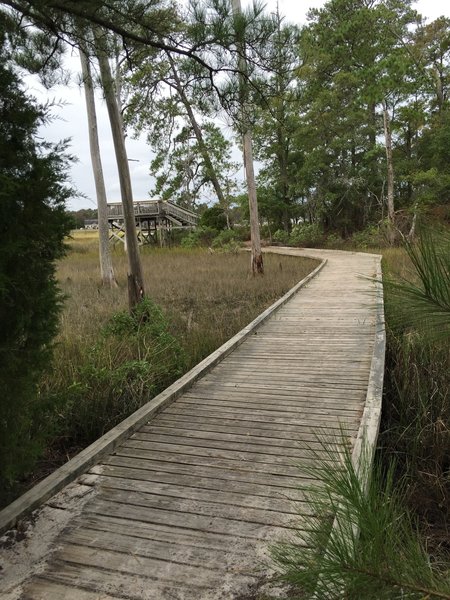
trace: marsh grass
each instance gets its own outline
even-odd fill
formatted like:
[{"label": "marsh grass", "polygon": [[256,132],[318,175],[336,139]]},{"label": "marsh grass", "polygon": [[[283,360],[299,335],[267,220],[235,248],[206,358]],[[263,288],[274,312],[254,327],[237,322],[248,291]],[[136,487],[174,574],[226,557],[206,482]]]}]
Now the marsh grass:
[{"label": "marsh grass", "polygon": [[[383,416],[380,440],[382,456],[386,464],[395,459],[397,478],[406,480],[405,503],[418,517],[421,533],[425,538],[430,554],[450,557],[450,360],[448,326],[448,299],[449,287],[448,254],[444,253],[442,262],[433,260],[442,249],[441,243],[433,249],[429,247],[430,240],[425,239],[408,251],[398,249],[386,251],[384,255],[384,270],[388,280],[385,288],[387,335],[387,345]],[[447,315],[444,309],[447,302]]]},{"label": "marsh grass", "polygon": [[289,257],[265,256],[265,277],[254,277],[249,274],[250,256],[246,253],[211,252],[203,249],[142,249],[142,258],[147,297],[145,318],[135,321],[127,314],[126,257],[122,249],[116,249],[113,258],[118,287],[111,290],[100,286],[99,281],[96,232],[81,232],[70,239],[68,256],[59,264],[58,277],[62,290],[66,297],[59,334],[56,341],[52,368],[41,381],[40,392],[43,405],[52,407],[44,418],[51,429],[50,449],[60,455],[70,454],[88,444],[153,397],[237,332],[317,266],[317,261]]},{"label": "marsh grass", "polygon": [[[317,261],[277,255],[265,255],[265,277],[253,277],[249,270],[250,258],[246,252],[236,253],[211,252],[206,249],[192,249],[176,248],[166,249],[144,248],[142,256],[146,293],[162,309],[170,324],[170,330],[181,342],[186,351],[188,366],[193,366],[238,331],[318,265]],[[126,257],[122,249],[116,249],[113,258],[119,288],[111,290],[99,286],[96,232],[76,232],[74,239],[69,241],[70,252],[67,258],[60,263],[58,277],[63,292],[66,296],[65,308],[61,318],[60,334],[57,339],[56,362],[60,371],[68,370],[83,347],[95,340],[99,330],[113,313],[127,308],[126,272],[127,268]]]}]

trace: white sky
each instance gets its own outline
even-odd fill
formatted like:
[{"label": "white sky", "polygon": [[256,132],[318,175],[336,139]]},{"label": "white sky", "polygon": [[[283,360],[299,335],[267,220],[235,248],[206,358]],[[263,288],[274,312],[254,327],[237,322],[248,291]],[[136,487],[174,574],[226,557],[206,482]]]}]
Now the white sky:
[{"label": "white sky", "polygon": [[[73,83],[68,86],[57,86],[48,93],[42,90],[35,79],[26,79],[32,94],[41,99],[49,98],[65,102],[64,106],[53,111],[59,117],[41,133],[48,141],[58,141],[64,138],[71,138],[70,151],[79,161],[71,168],[71,178],[77,190],[86,196],[72,199],[68,206],[73,209],[96,207],[95,191],[89,152],[87,124],[83,90],[74,82],[78,79],[75,74]],[[108,198],[110,202],[120,200],[120,192],[113,148],[105,104],[98,98],[97,111],[102,158]],[[134,199],[146,199],[153,182],[149,172],[151,153],[144,140],[134,140],[127,138],[127,145],[129,159],[136,159],[140,162],[130,162]],[[279,0],[280,12],[285,15],[287,20],[298,23],[305,23],[307,11],[311,8],[319,8],[325,4],[325,0]],[[450,18],[450,2],[446,0],[418,0],[415,4],[415,8],[430,21],[442,15]],[[265,0],[268,12],[276,7],[276,0]],[[74,57],[68,62],[75,71],[79,70],[78,59]],[[251,0],[243,0],[243,6],[249,4]]]}]

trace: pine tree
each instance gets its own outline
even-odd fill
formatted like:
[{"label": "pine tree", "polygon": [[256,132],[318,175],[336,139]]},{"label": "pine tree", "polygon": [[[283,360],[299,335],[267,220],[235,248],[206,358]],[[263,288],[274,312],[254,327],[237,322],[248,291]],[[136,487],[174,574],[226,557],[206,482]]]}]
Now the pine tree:
[{"label": "pine tree", "polygon": [[57,329],[58,315],[62,300],[55,278],[55,260],[64,254],[64,238],[70,229],[71,221],[65,213],[65,203],[72,190],[67,186],[65,144],[51,145],[37,140],[38,127],[46,119],[46,110],[27,97],[20,87],[17,75],[7,64],[9,57],[4,21],[0,25],[0,230],[0,320],[2,331],[0,342],[0,488],[5,489],[14,478],[30,469],[40,450],[38,426],[33,419],[41,409],[35,386],[41,374],[49,365],[51,357],[51,343]]}]

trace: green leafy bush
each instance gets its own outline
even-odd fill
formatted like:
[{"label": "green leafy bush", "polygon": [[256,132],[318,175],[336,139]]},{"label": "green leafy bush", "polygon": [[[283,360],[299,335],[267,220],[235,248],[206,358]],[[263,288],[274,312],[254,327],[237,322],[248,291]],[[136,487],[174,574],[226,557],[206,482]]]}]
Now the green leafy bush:
[{"label": "green leafy bush", "polygon": [[223,209],[220,206],[216,205],[206,209],[203,213],[201,217],[199,222],[199,226],[214,229],[219,231],[224,230],[227,226],[227,221],[226,216]]},{"label": "green leafy bush", "polygon": [[233,229],[227,229],[222,231],[213,239],[211,244],[212,248],[219,249],[230,245],[239,245],[239,236]]},{"label": "green leafy bush", "polygon": [[218,230],[210,227],[202,226],[198,226],[194,231],[190,232],[187,236],[183,238],[181,242],[181,246],[185,248],[192,248],[204,246],[206,247],[211,245],[213,240],[218,234]]},{"label": "green leafy bush", "polygon": [[72,383],[68,388],[48,390],[60,408],[56,417],[57,427],[67,444],[86,444],[96,439],[164,389],[183,373],[185,359],[179,343],[169,332],[169,326],[160,308],[148,299],[138,304],[133,313],[123,312],[117,313],[102,330],[99,340],[88,352],[84,360],[74,373]]},{"label": "green leafy bush", "polygon": [[285,230],[279,229],[274,233],[272,238],[273,242],[278,243],[283,245],[287,245],[290,241],[290,237],[289,233]]},{"label": "green leafy bush", "polygon": [[353,234],[351,240],[354,245],[358,248],[364,249],[371,248],[379,248],[386,245],[386,241],[385,237],[377,225],[372,225],[367,227],[363,230]]},{"label": "green leafy bush", "polygon": [[314,245],[320,243],[323,239],[323,233],[319,225],[315,223],[307,224],[309,223],[305,223],[294,226],[290,235],[289,240],[290,244],[296,246],[305,246]]}]

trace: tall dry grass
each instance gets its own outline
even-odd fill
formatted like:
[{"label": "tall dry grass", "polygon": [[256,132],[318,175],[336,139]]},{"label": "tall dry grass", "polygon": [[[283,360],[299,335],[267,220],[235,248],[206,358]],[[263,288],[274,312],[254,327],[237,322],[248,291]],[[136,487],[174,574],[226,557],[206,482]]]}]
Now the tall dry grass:
[{"label": "tall dry grass", "polygon": [[147,298],[145,319],[133,320],[127,312],[127,263],[123,248],[115,250],[114,259],[118,287],[114,289],[101,288],[98,265],[96,232],[80,232],[70,239],[68,256],[59,264],[58,276],[62,290],[66,297],[59,334],[56,340],[53,366],[41,381],[40,392],[43,406],[49,406],[44,424],[52,428],[49,445],[60,461],[61,454],[72,453],[92,441],[154,396],[232,336],[317,266],[317,261],[292,257],[265,256],[265,277],[250,276],[250,256],[246,253],[209,252],[203,249],[141,249]]},{"label": "tall dry grass", "polygon": [[[265,277],[253,277],[250,273],[250,257],[245,253],[212,253],[206,249],[188,249],[178,248],[164,249],[144,248],[141,253],[147,295],[162,308],[170,323],[170,330],[181,342],[187,353],[189,366],[193,366],[238,331],[318,265],[316,261],[276,255],[265,255]],[[74,363],[83,347],[95,340],[99,330],[112,314],[127,307],[126,273],[127,269],[126,256],[121,248],[115,250],[113,260],[119,287],[112,290],[101,287],[98,266],[96,232],[75,232],[73,239],[69,240],[69,254],[59,265],[58,278],[66,299],[55,356],[59,369],[70,368],[70,363]]]}]

